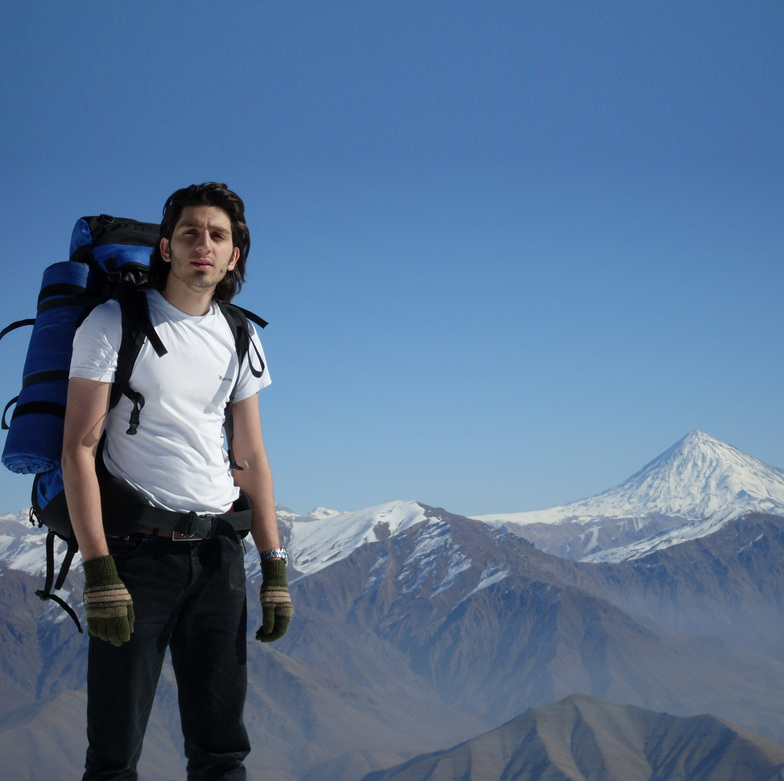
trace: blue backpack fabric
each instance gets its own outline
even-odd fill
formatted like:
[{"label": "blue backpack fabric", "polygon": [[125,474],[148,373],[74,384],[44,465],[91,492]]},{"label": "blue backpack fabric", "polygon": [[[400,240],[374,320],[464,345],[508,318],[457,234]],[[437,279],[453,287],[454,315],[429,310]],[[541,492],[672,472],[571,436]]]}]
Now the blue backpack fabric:
[{"label": "blue backpack fabric", "polygon": [[[3,418],[3,428],[9,428],[1,462],[12,471],[24,474],[41,474],[58,466],[62,447],[62,419],[64,414],[73,337],[78,325],[94,306],[116,295],[123,280],[140,286],[146,279],[152,247],[157,239],[157,227],[126,220],[117,221],[104,215],[96,218],[82,218],[76,223],[71,240],[71,260],[53,264],[44,271],[36,318],[11,324],[1,333],[0,338],[21,325],[34,324],[23,372],[22,388],[18,397],[7,405]],[[5,421],[8,410],[15,400],[16,404],[10,426]],[[110,243],[100,244],[102,234]]]},{"label": "blue backpack fabric", "polygon": [[[15,473],[34,475],[31,502],[31,521],[48,528],[46,585],[36,593],[42,599],[53,599],[72,616],[81,633],[79,621],[72,609],[51,591],[61,588],[78,547],[68,515],[60,462],[63,440],[63,426],[73,340],[76,329],[94,307],[114,297],[121,303],[123,329],[116,376],[109,405],[113,408],[124,394],[134,403],[127,433],[132,436],[140,424],[144,398],[133,390],[131,380],[134,363],[144,341],[148,339],[159,356],[167,352],[150,322],[146,298],[151,253],[158,240],[159,225],[103,215],[78,219],[71,236],[70,259],[45,268],[35,318],[17,321],[0,331],[0,339],[17,328],[33,325],[23,372],[20,394],[6,405],[2,415],[2,428],[9,430],[2,454],[2,464]],[[229,523],[236,531],[250,528],[250,506],[238,506],[238,511],[222,516],[199,516],[192,513],[173,513],[148,507],[115,483],[99,466],[105,517],[132,517],[131,527],[106,531],[125,533],[144,525],[210,536],[220,523]],[[248,319],[265,328],[266,321],[234,304],[218,303],[233,332],[240,362],[249,352],[251,345]],[[66,541],[68,550],[55,583],[53,564],[55,536]],[[265,368],[258,352],[255,365],[251,359],[251,370],[259,377]],[[227,441],[231,460],[231,419],[229,405],[226,414]],[[113,512],[115,506],[124,509],[121,514]],[[12,406],[11,422],[6,419]]]}]

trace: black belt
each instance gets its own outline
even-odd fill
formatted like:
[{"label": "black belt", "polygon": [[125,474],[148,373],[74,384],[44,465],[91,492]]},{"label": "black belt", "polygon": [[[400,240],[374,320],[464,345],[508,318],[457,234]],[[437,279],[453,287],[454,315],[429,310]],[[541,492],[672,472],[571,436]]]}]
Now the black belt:
[{"label": "black belt", "polygon": [[110,475],[104,468],[100,477],[102,509],[105,532],[112,536],[124,536],[138,531],[142,528],[175,532],[185,537],[205,539],[232,530],[236,532],[248,531],[251,527],[252,514],[249,499],[242,493],[228,512],[218,514],[189,512],[177,512],[154,507],[148,504],[128,485]]}]

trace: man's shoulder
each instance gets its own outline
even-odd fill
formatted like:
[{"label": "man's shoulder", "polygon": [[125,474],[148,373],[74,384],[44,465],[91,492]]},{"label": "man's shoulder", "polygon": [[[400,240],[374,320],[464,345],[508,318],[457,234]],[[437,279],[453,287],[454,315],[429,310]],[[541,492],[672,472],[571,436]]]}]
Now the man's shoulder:
[{"label": "man's shoulder", "polygon": [[84,326],[95,328],[104,328],[111,327],[115,324],[119,324],[121,320],[121,310],[119,302],[114,299],[110,299],[95,306],[88,314],[83,323]]}]

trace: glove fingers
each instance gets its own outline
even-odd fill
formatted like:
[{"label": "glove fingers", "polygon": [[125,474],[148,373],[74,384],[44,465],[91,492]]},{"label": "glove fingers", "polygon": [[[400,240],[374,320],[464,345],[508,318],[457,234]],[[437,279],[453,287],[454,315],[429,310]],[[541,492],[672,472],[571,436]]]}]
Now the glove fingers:
[{"label": "glove fingers", "polygon": [[276,617],[276,621],[273,630],[267,638],[270,642],[280,638],[286,634],[290,620],[289,617],[278,614]]},{"label": "glove fingers", "polygon": [[133,621],[132,610],[129,610],[126,619],[119,622],[116,627],[116,637],[118,641],[115,645],[120,645],[130,640],[130,637],[133,630]]},{"label": "glove fingers", "polygon": [[256,639],[262,643],[273,642],[275,641],[284,635],[286,630],[276,627],[268,632],[264,632],[264,626],[257,631]]},{"label": "glove fingers", "polygon": [[107,640],[103,627],[95,624],[92,620],[88,619],[88,633],[102,640]]},{"label": "glove fingers", "polygon": [[275,623],[275,605],[264,605],[262,609],[262,625],[259,631],[264,635],[268,635],[273,631]]},{"label": "glove fingers", "polygon": [[99,586],[85,588],[84,599],[89,633],[116,646],[128,641],[133,630],[135,616],[131,597],[122,582],[118,582]]},{"label": "glove fingers", "polygon": [[108,622],[88,620],[88,630],[89,634],[117,646],[129,641],[133,630],[133,624],[125,620],[119,620],[116,622]]},{"label": "glove fingers", "polygon": [[118,626],[119,627],[112,627],[109,632],[109,636],[108,639],[111,644],[117,647],[121,646],[124,641],[124,634],[122,627]]},{"label": "glove fingers", "polygon": [[263,622],[256,634],[256,639],[262,642],[273,642],[283,636],[287,631],[291,618],[291,611],[280,608],[277,609],[273,606],[264,607],[263,614]]}]

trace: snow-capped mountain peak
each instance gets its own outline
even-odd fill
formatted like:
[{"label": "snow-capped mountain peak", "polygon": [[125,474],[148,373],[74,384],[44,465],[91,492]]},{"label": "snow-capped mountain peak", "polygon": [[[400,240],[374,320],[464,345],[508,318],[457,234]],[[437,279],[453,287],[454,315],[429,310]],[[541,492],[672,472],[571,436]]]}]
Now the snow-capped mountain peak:
[{"label": "snow-capped mountain peak", "polygon": [[559,524],[563,522],[590,523],[598,518],[629,518],[649,516],[655,514],[678,517],[694,521],[708,519],[717,514],[734,515],[746,512],[784,513],[784,471],[767,465],[728,444],[699,431],[692,431],[620,485],[595,496],[546,510],[489,516],[477,516],[479,520],[495,523],[511,522],[522,525],[537,523]]},{"label": "snow-capped mountain peak", "polygon": [[769,466],[731,446],[700,431],[692,431],[669,449],[630,478],[618,489],[606,493],[604,497],[622,500],[628,509],[636,514],[640,511],[655,512],[692,518],[707,518],[717,513],[736,508],[746,511],[775,512],[784,510],[784,471]]},{"label": "snow-capped mountain peak", "polygon": [[768,465],[719,440],[700,431],[692,431],[621,484],[593,497],[539,511],[480,516],[474,518],[519,534],[544,551],[568,558],[585,561],[620,561],[642,557],[653,551],[713,533],[730,520],[751,512],[784,515],[784,471]]}]

